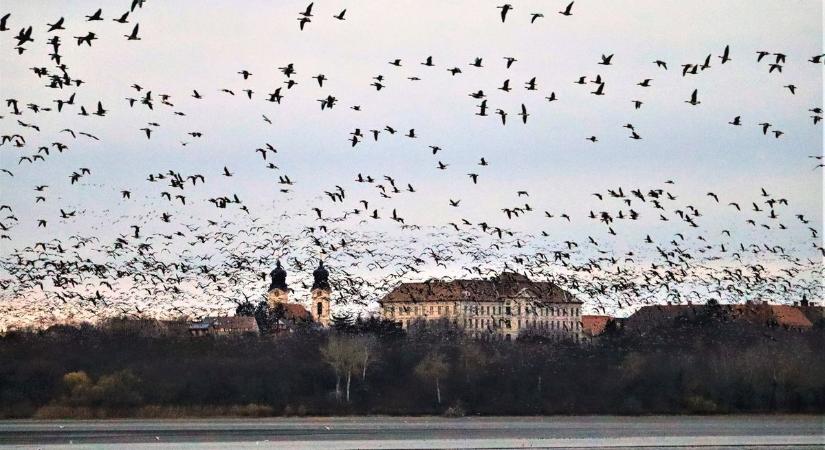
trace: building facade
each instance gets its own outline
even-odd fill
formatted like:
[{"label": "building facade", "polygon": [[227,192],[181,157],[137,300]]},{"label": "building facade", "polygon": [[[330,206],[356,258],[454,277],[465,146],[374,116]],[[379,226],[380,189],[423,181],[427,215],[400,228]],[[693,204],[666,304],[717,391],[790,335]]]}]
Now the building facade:
[{"label": "building facade", "polygon": [[379,302],[383,318],[399,322],[404,329],[417,320],[429,320],[446,319],[462,328],[473,337],[495,337],[509,340],[528,333],[552,337],[558,340],[580,341],[582,336],[581,309],[582,302],[568,292],[549,282],[535,282],[523,275],[505,271],[500,276],[482,280],[459,280],[447,281],[433,280],[417,283],[403,283],[391,291]]},{"label": "building facade", "polygon": [[189,329],[190,336],[204,336],[208,335],[221,336],[233,336],[249,334],[259,334],[259,329],[256,321],[254,317],[237,316],[221,316],[217,317],[207,317],[197,322],[190,324]]}]

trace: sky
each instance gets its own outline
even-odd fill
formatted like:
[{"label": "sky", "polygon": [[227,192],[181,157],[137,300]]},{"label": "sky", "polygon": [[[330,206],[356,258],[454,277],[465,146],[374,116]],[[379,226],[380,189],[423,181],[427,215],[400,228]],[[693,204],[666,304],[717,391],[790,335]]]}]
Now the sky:
[{"label": "sky", "polygon": [[[19,220],[0,247],[0,257],[45,238],[62,238],[81,232],[106,239],[130,233],[129,225],[140,219],[147,229],[159,226],[146,218],[171,207],[159,194],[169,187],[145,181],[151,173],[204,174],[207,183],[187,190],[188,205],[175,208],[176,218],[238,220],[246,215],[235,207],[219,211],[206,199],[236,193],[253,215],[287,232],[318,223],[311,208],[320,207],[325,216],[339,216],[366,198],[384,219],[395,209],[407,224],[449,228],[451,223],[487,221],[525,234],[547,233],[552,240],[606,238],[617,250],[632,250],[648,233],[669,240],[677,230],[646,212],[639,223],[616,223],[614,238],[587,214],[604,208],[593,194],[611,189],[666,189],[703,212],[702,225],[715,235],[727,228],[751,239],[779,242],[800,257],[818,258],[807,226],[796,223],[783,233],[751,227],[728,203],[747,205],[760,199],[761,189],[790,202],[786,222],[803,213],[817,231],[822,229],[822,170],[811,156],[822,155],[822,124],[813,125],[809,109],[822,107],[823,66],[806,60],[823,52],[822,1],[575,1],[572,17],[559,14],[567,1],[514,1],[504,24],[499,17],[501,1],[314,1],[312,21],[301,31],[297,19],[309,2],[147,1],[122,24],[111,21],[129,9],[129,1],[10,1],[0,6],[0,15],[10,12],[7,31],[0,33],[0,94],[43,106],[77,92],[77,102],[92,111],[99,100],[109,112],[104,117],[76,115],[77,105],[66,112],[12,115],[0,108],[0,135],[21,132],[17,119],[40,126],[40,133],[25,129],[32,148],[0,147],[0,164],[15,176],[0,176],[0,193]],[[76,90],[47,89],[29,68],[48,66],[46,25],[65,16],[61,53],[72,75],[86,82]],[[360,173],[388,186],[383,176],[393,177],[401,189],[410,183],[416,191],[381,198],[375,186],[352,181]],[[71,145],[68,152],[31,164],[17,160],[56,139]],[[395,222],[349,220],[335,226],[363,231],[398,231]],[[479,101],[467,95],[482,89],[491,108],[509,112],[504,126],[496,115],[477,117]],[[173,107],[126,103],[148,91],[169,95]],[[20,56],[15,50],[14,33],[32,24],[35,39]],[[757,63],[759,50],[788,55],[782,73],[768,73],[772,55]],[[537,211],[510,221],[501,210],[526,203]],[[681,64],[701,64],[710,53],[710,69],[682,77]],[[278,68],[294,63],[297,85],[288,90]],[[337,185],[347,189],[347,203],[331,202],[324,192],[334,192]],[[77,46],[72,38],[92,31],[100,37],[90,46]],[[255,150],[267,142],[279,150],[264,162]],[[375,143],[367,131],[389,126],[400,131],[392,136],[384,130]],[[89,132],[100,139],[70,138],[63,128]],[[46,202],[34,203],[36,185],[48,185]],[[761,132],[762,121],[785,133],[779,139]],[[70,185],[69,175],[83,166],[92,173]],[[597,74],[605,81],[604,96],[591,95]],[[284,97],[280,105],[263,100],[279,86]],[[331,94],[339,100],[332,109],[321,109],[319,100]],[[285,194],[277,181],[284,174],[297,183]],[[367,136],[353,148],[348,140],[357,127]],[[83,17],[102,7],[102,22],[87,22]],[[75,219],[60,220],[60,209],[81,211]],[[158,124],[149,140],[141,131],[150,121]],[[141,41],[125,40],[137,22]],[[525,125],[517,115],[523,103],[530,113]],[[724,46],[730,46],[730,62],[719,63]],[[693,106],[685,102],[696,89],[701,103]],[[535,76],[538,90],[525,91],[525,83]],[[385,87],[378,92],[371,84],[381,74]],[[614,55],[610,66],[598,65],[602,55]],[[312,77],[320,74],[329,78],[321,88]],[[475,57],[483,57],[483,68],[469,66]],[[629,139],[629,123],[643,139]],[[509,78],[512,92],[496,89]],[[668,71],[656,66],[655,60],[667,61]],[[132,191],[132,199],[121,199],[122,190]],[[468,173],[478,173],[478,184],[471,183]],[[420,64],[432,55],[434,68]],[[346,8],[345,21],[332,18]],[[44,217],[50,221],[45,229],[36,225]],[[252,73],[247,81],[238,73],[244,69]],[[504,57],[517,58],[508,70]],[[741,115],[741,127],[728,124]],[[531,13],[545,14],[531,24]],[[573,83],[586,75],[587,86]],[[402,136],[415,128],[416,139]],[[636,85],[651,78],[651,88]],[[545,101],[552,91],[559,100]],[[706,193],[717,193],[719,205]],[[241,90],[253,89],[251,100]],[[401,67],[388,64],[400,57]],[[429,145],[442,149],[434,156]]]}]

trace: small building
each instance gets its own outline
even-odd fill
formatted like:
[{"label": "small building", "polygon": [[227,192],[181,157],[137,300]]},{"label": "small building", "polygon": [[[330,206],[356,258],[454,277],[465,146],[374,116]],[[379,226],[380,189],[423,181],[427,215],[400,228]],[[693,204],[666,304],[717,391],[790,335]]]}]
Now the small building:
[{"label": "small building", "polygon": [[815,327],[825,327],[825,307],[817,305],[807,300],[807,299],[804,295],[802,300],[799,304],[798,308],[813,325]]},{"label": "small building", "polygon": [[[623,327],[626,331],[643,334],[650,330],[664,326],[672,326],[677,319],[694,319],[702,315],[713,313],[727,321],[742,323],[755,326],[774,327],[802,331],[810,329],[813,325],[806,315],[806,311],[797,305],[781,305],[747,301],[743,304],[718,304],[714,305],[696,304],[677,305],[673,304],[644,306],[623,321]],[[812,309],[811,313],[816,314]]]},{"label": "small building", "polygon": [[222,316],[218,317],[207,317],[197,322],[190,324],[189,329],[190,335],[195,336],[213,335],[214,336],[228,336],[250,334],[259,334],[259,329],[256,321],[254,317],[240,316]]},{"label": "small building", "polygon": [[402,283],[391,291],[379,302],[383,318],[398,322],[406,329],[413,321],[447,319],[474,337],[490,336],[506,339],[515,339],[522,333],[538,334],[560,340],[580,341],[582,332],[581,313],[582,302],[571,294],[550,282],[536,282],[521,274],[504,271],[501,275],[489,279],[444,281],[436,280],[414,283]]},{"label": "small building", "polygon": [[607,327],[614,319],[613,317],[605,315],[581,315],[582,329],[582,341],[588,343],[593,343],[601,335],[606,331]]}]

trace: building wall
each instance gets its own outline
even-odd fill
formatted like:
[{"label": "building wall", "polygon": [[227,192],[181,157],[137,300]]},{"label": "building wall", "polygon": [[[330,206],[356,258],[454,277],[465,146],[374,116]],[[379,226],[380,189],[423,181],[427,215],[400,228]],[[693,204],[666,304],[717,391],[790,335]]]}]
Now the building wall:
[{"label": "building wall", "polygon": [[270,307],[274,307],[279,303],[289,303],[288,292],[281,289],[271,289],[267,294],[267,302]]},{"label": "building wall", "polygon": [[578,342],[581,338],[581,305],[577,303],[556,303],[538,306],[533,298],[513,298],[502,301],[457,301],[393,302],[382,305],[382,314],[384,318],[400,322],[403,328],[407,328],[411,322],[419,319],[428,320],[449,319],[474,337],[482,337],[486,335],[493,335],[507,339],[515,339],[523,331],[533,329],[542,334],[557,334],[561,337],[570,338]]},{"label": "building wall", "polygon": [[325,327],[329,326],[331,321],[330,300],[330,291],[325,289],[314,289],[311,291],[310,312],[314,321]]}]

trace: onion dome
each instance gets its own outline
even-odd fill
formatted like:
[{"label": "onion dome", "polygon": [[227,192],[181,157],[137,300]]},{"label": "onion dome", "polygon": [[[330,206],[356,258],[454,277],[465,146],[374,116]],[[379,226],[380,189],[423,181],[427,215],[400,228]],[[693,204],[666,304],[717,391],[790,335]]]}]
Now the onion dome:
[{"label": "onion dome", "polygon": [[330,290],[329,279],[329,272],[324,266],[322,261],[319,261],[319,266],[314,270],[313,274],[314,280],[313,284],[312,289],[317,289]]},{"label": "onion dome", "polygon": [[272,280],[270,286],[268,290],[279,289],[286,291],[287,290],[286,277],[287,273],[286,272],[281,265],[280,260],[278,260],[275,269],[271,271],[270,276]]}]

